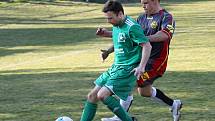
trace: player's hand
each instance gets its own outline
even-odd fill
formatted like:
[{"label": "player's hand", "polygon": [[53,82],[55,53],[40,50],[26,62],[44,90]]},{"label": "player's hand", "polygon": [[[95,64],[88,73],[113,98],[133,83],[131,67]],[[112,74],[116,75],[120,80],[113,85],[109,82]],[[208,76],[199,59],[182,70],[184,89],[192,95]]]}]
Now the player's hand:
[{"label": "player's hand", "polygon": [[109,55],[109,54],[108,50],[105,50],[101,49],[101,56],[103,63],[104,61]]},{"label": "player's hand", "polygon": [[146,70],[142,68],[138,66],[138,67],[135,68],[131,71],[135,73],[134,74],[137,78],[137,80],[139,80],[141,76],[142,76],[145,71]]},{"label": "player's hand", "polygon": [[99,27],[96,32],[96,35],[104,37],[106,33],[108,30],[104,28]]}]

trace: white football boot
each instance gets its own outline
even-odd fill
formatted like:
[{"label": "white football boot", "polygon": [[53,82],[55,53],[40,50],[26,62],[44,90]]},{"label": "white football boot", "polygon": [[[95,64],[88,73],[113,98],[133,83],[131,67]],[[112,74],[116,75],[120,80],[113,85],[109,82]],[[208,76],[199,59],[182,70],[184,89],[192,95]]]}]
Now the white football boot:
[{"label": "white football boot", "polygon": [[172,115],[173,117],[173,121],[179,121],[180,117],[181,117],[180,110],[182,107],[182,102],[179,100],[174,100],[173,104],[171,108]]},{"label": "white football boot", "polygon": [[115,116],[108,118],[102,118],[101,121],[121,121],[121,119],[119,119],[115,114]]},{"label": "white football boot", "polygon": [[[101,121],[121,121],[121,119],[119,119],[116,115],[110,118],[102,118]],[[132,119],[133,121],[137,121],[138,120],[134,117],[132,117]]]}]

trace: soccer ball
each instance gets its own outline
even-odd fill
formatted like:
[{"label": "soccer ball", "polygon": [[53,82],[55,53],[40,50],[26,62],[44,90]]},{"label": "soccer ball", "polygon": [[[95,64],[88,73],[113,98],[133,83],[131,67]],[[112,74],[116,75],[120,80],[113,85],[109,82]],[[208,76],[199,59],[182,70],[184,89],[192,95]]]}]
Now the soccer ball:
[{"label": "soccer ball", "polygon": [[73,121],[70,117],[64,116],[60,116],[62,117],[58,117],[55,121]]}]

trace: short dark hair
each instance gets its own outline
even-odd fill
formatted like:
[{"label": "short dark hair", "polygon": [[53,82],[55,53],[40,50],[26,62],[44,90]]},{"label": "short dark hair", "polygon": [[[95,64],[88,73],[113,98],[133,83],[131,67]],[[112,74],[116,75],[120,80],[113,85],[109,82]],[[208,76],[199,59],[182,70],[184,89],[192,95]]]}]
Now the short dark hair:
[{"label": "short dark hair", "polygon": [[124,10],[122,5],[119,1],[113,0],[108,0],[105,4],[102,11],[105,13],[108,13],[106,12],[111,11],[115,13],[116,14],[117,14],[121,11],[124,15]]}]

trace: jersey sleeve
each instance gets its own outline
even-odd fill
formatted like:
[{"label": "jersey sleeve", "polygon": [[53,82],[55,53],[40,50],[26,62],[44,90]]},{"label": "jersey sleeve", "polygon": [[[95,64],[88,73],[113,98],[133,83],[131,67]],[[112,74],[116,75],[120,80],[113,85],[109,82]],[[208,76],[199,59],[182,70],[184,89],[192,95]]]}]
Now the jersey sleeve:
[{"label": "jersey sleeve", "polygon": [[166,15],[165,13],[162,21],[161,28],[162,30],[160,31],[162,31],[168,35],[169,39],[171,39],[174,33],[175,29],[175,21],[173,19],[172,15],[168,13],[168,15],[166,12]]},{"label": "jersey sleeve", "polygon": [[130,37],[133,41],[139,45],[139,44],[149,42],[148,38],[144,35],[144,30],[139,26],[141,25],[136,24],[132,26],[131,27],[129,31]]}]

